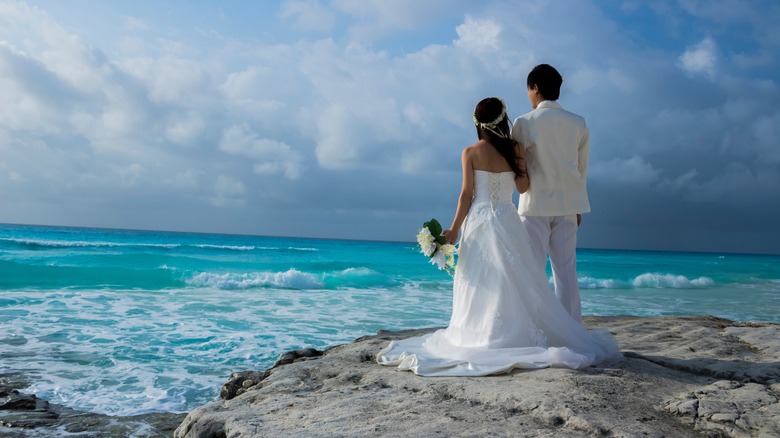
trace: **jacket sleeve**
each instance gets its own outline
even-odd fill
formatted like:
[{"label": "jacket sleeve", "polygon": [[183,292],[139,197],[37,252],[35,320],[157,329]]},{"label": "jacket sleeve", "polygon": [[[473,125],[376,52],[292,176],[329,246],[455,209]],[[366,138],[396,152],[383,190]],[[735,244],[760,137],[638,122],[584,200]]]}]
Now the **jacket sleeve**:
[{"label": "jacket sleeve", "polygon": [[590,147],[589,142],[589,131],[586,125],[583,123],[583,130],[580,135],[578,149],[578,168],[579,172],[584,179],[587,174],[588,165],[589,157],[589,151]]},{"label": "jacket sleeve", "polygon": [[511,138],[527,147],[527,143],[524,136],[525,132],[522,125],[522,119],[523,118],[519,117],[514,120],[511,131]]}]

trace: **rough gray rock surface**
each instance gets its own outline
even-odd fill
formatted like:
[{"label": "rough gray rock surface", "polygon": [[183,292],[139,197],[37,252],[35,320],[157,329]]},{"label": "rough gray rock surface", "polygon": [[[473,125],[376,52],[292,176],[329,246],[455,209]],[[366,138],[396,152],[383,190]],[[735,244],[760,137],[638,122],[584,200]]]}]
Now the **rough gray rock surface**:
[{"label": "rough gray rock surface", "polygon": [[34,395],[20,393],[18,389],[27,386],[22,375],[2,375],[0,379],[0,437],[48,437],[57,438],[70,436],[83,438],[100,437],[169,437],[184,418],[186,414],[160,413],[121,417],[89,413],[66,408],[38,398]]},{"label": "rough gray rock surface", "polygon": [[604,363],[582,370],[552,369],[513,372],[502,376],[468,378],[460,377],[425,378],[375,364],[374,356],[389,340],[417,335],[433,329],[398,332],[384,332],[327,350],[323,355],[293,356],[290,362],[262,372],[249,372],[233,374],[241,391],[192,411],[173,435],[179,438],[285,436],[403,436],[652,437],[761,437],[780,436],[780,325],[764,323],[743,324],[706,316],[702,317],[586,317],[586,325],[608,328],[617,338],[626,356],[625,361]]}]

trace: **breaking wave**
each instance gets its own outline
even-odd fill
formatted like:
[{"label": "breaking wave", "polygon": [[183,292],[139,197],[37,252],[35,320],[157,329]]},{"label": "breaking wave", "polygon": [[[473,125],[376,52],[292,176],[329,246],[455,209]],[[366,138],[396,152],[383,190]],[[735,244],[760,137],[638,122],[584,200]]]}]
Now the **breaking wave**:
[{"label": "breaking wave", "polygon": [[292,268],[286,271],[276,272],[222,273],[203,272],[196,274],[185,280],[188,285],[194,287],[210,287],[220,289],[240,289],[269,288],[302,290],[313,289],[335,289],[347,287],[356,288],[366,288],[385,287],[394,283],[381,273],[365,268],[349,268],[338,271],[315,274]]},{"label": "breaking wave", "polygon": [[594,278],[586,276],[579,277],[579,285],[581,289],[620,289],[643,288],[678,289],[691,289],[709,287],[715,285],[715,281],[708,277],[703,276],[696,278],[689,278],[683,275],[652,273],[644,273],[632,279],[627,280]]}]

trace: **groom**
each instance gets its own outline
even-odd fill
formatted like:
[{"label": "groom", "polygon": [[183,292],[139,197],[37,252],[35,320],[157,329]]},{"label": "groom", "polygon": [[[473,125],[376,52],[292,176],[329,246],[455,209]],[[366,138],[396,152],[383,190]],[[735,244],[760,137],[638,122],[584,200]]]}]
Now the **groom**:
[{"label": "groom", "polygon": [[565,110],[557,102],[563,80],[558,71],[550,65],[542,64],[533,68],[527,78],[528,96],[534,110],[515,119],[512,130],[512,138],[523,144],[527,153],[526,163],[530,182],[529,190],[520,197],[519,212],[528,232],[541,266],[545,266],[548,252],[552,268],[556,294],[563,306],[576,320],[581,321],[581,303],[576,268],[576,235],[581,219],[581,214],[590,211],[586,188],[586,176],[589,152],[589,133],[583,118]]}]

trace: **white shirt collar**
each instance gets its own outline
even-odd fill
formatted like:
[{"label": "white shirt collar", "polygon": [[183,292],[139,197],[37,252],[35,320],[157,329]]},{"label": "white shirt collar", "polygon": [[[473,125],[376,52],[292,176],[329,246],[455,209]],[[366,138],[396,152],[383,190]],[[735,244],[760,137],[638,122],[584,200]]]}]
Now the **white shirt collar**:
[{"label": "white shirt collar", "polygon": [[558,103],[556,101],[544,100],[537,105],[537,109],[544,108],[557,108],[559,109],[563,107]]}]

